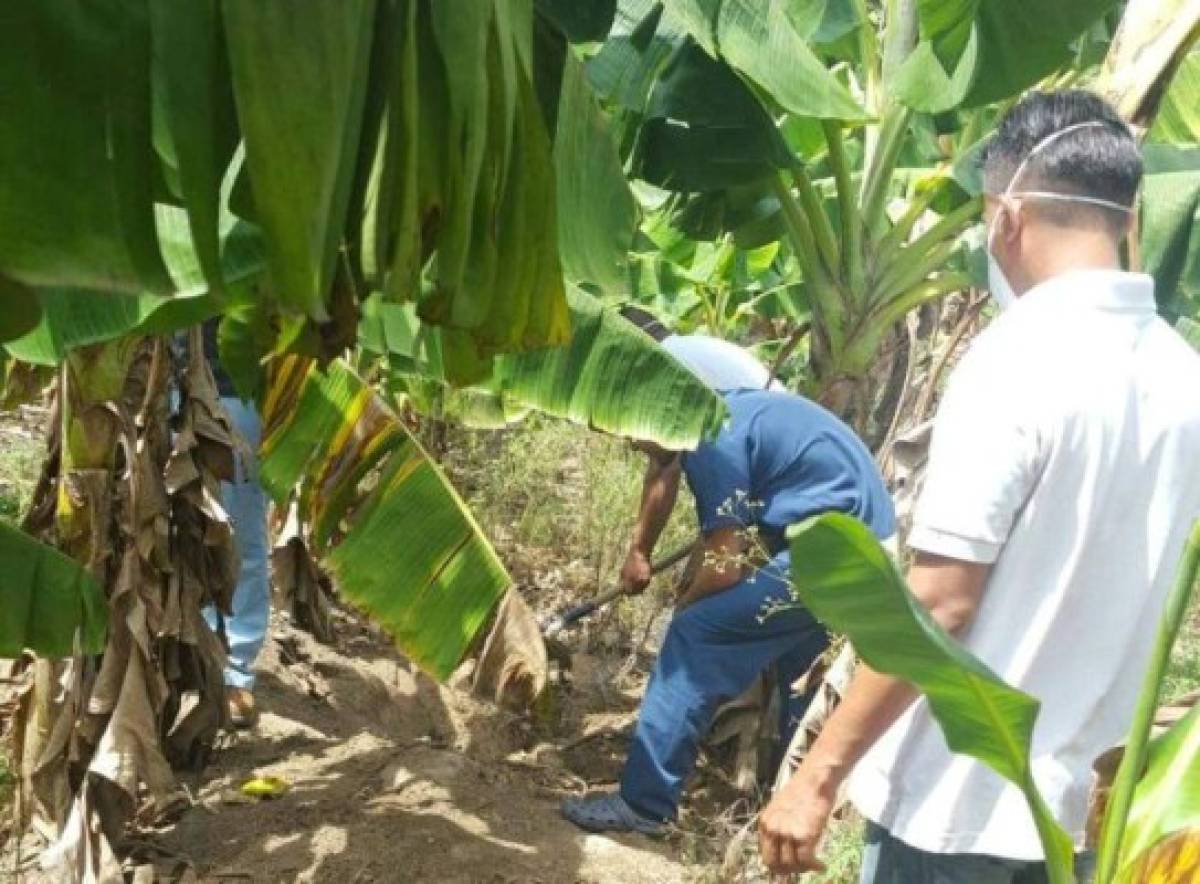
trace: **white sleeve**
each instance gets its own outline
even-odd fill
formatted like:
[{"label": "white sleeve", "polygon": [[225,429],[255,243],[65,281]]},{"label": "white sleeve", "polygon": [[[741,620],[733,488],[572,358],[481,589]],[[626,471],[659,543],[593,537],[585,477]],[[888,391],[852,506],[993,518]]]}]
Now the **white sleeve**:
[{"label": "white sleeve", "polygon": [[925,552],[971,562],[990,564],[997,558],[1039,475],[1042,459],[1039,435],[1033,417],[1035,396],[1022,394],[1014,367],[996,359],[997,347],[969,354],[954,373],[936,417],[925,484],[918,501],[907,545]]}]

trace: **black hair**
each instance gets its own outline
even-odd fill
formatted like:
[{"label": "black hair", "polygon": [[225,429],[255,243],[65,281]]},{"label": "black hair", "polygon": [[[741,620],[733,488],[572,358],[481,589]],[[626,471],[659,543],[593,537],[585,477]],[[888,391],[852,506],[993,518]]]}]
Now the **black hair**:
[{"label": "black hair", "polygon": [[671,334],[670,330],[656,317],[645,309],[631,305],[626,305],[619,310],[622,316],[645,333],[649,335],[657,342],[661,342]]},{"label": "black hair", "polygon": [[[987,191],[993,193],[1003,192],[1025,158],[1044,139],[1073,125],[1094,121],[1103,124],[1079,128],[1047,144],[1027,165],[1015,190],[1042,190],[1093,197],[1132,207],[1142,179],[1143,164],[1136,140],[1111,105],[1095,94],[1084,90],[1062,90],[1051,92],[1035,92],[1026,96],[1003,117],[996,133],[979,156]],[[1101,220],[1113,233],[1124,234],[1130,219],[1115,211],[1080,203],[1049,203],[1039,203],[1037,208],[1057,223],[1078,223],[1079,219]]]}]

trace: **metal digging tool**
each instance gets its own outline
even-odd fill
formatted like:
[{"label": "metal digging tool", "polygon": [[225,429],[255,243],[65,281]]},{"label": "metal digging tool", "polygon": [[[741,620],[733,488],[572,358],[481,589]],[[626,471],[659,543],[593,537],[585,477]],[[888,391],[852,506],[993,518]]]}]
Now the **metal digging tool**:
[{"label": "metal digging tool", "polygon": [[[591,600],[566,610],[550,618],[542,627],[542,636],[546,639],[552,638],[568,627],[598,610],[625,594],[625,588],[619,585],[607,590]],[[655,576],[668,569],[690,555],[698,542],[694,540],[653,562],[651,566],[651,575]]]}]

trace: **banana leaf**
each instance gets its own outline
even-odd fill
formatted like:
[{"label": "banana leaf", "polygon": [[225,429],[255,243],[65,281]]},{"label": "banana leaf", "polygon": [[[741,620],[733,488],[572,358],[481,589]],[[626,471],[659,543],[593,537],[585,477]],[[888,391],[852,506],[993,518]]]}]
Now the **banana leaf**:
[{"label": "banana leaf", "polygon": [[651,89],[632,159],[632,172],[647,182],[675,191],[709,191],[764,181],[792,162],[770,115],[748,85],[725,63],[715,60],[689,39],[673,53]]},{"label": "banana leaf", "polygon": [[301,518],[312,533],[312,548],[344,597],[378,621],[408,657],[437,678],[446,679],[462,660],[511,582],[499,559],[453,488],[384,401],[340,360],[322,371],[309,361],[295,356],[282,359],[265,395],[261,474],[263,485],[279,504],[298,491]]},{"label": "banana leaf", "polygon": [[98,293],[84,290],[48,288],[34,291],[42,315],[34,327],[21,336],[2,345],[10,354],[25,362],[41,365],[58,365],[72,348],[111,341],[133,333],[166,334],[194,325],[224,310],[234,311],[238,305],[258,296],[246,287],[261,275],[264,266],[262,241],[257,229],[226,214],[223,218],[220,276],[227,291],[223,300],[211,294],[190,236],[187,216],[182,209],[160,205],[157,210],[159,240],[176,295]]},{"label": "banana leaf", "polygon": [[1172,318],[1187,314],[1192,303],[1200,297],[1200,171],[1181,171],[1147,175],[1144,181],[1139,229],[1143,270],[1155,277],[1156,294],[1161,310]]},{"label": "banana leaf", "polygon": [[[573,333],[568,345],[496,357],[491,375],[482,384],[464,389],[473,395],[460,402],[462,412],[493,426],[514,421],[528,408],[614,435],[653,441],[670,449],[690,449],[719,430],[728,413],[721,398],[616,311],[573,286],[567,290]],[[385,303],[369,298],[359,332],[360,345],[372,354],[387,355],[402,374],[421,376],[446,385],[436,330],[423,328],[410,307]]]},{"label": "banana leaf", "polygon": [[1051,4],[1038,0],[918,0],[920,44],[902,66],[893,88],[899,98],[917,109],[928,111],[945,110],[958,105],[973,107],[988,104],[1019,93],[1072,59],[1072,42],[1116,5],[1114,0],[1058,0]]},{"label": "banana leaf", "polygon": [[191,0],[183,4],[169,0],[149,0],[154,65],[156,113],[161,116],[163,137],[155,137],[161,153],[167,153],[179,183],[179,194],[187,211],[198,260],[210,288],[219,294],[223,287],[221,272],[221,185],[239,139],[225,44],[220,19],[220,0]]},{"label": "banana leaf", "polygon": [[1072,840],[1057,824],[1034,784],[1030,766],[1030,746],[1040,702],[1005,683],[936,624],[911,592],[886,551],[866,526],[850,516],[834,513],[807,520],[789,531],[794,592],[816,617],[833,630],[845,633],[861,658],[875,670],[905,680],[921,690],[952,751],[978,759],[1023,791],[1046,852],[1052,883],[1064,882],[1060,870],[1073,868]]},{"label": "banana leaf", "polygon": [[[1146,769],[1135,791],[1121,846],[1121,860],[1116,881],[1189,881],[1200,872],[1200,707],[1195,707],[1169,730],[1151,743]],[[1191,866],[1160,867],[1165,857],[1155,849],[1178,834],[1184,834],[1189,845],[1174,844],[1173,863],[1182,863],[1190,856]]]},{"label": "banana leaf", "polygon": [[601,41],[605,38],[613,24],[617,4],[616,0],[537,0],[536,7],[539,13],[547,17],[573,43]]},{"label": "banana leaf", "polygon": [[27,649],[45,657],[68,657],[78,650],[90,654],[100,653],[105,647],[108,610],[103,588],[84,567],[56,549],[0,521],[0,560],[3,576],[0,580],[0,658],[16,659]]},{"label": "banana leaf", "polygon": [[150,33],[145,5],[115,0],[40,0],[34,3],[5,3],[0,11],[0,160],[0,273],[32,286],[61,286],[103,291],[167,293],[171,290],[155,238],[153,198],[157,168],[151,141]]},{"label": "banana leaf", "polygon": [[699,380],[617,312],[575,288],[567,292],[572,313],[573,335],[568,346],[499,357],[490,387],[515,402],[617,436],[650,440],[672,450],[689,449],[718,431],[727,414],[722,400]]},{"label": "banana leaf", "polygon": [[317,0],[299,7],[291,0],[224,0],[222,5],[238,116],[245,141],[246,158],[257,219],[264,230],[271,285],[282,306],[322,322],[330,318],[327,306],[356,167],[375,16],[375,0]]},{"label": "banana leaf", "polygon": [[598,106],[579,61],[568,51],[562,77],[554,151],[557,184],[559,249],[566,278],[578,282],[590,282],[607,291],[618,291],[623,285],[627,271],[626,266],[638,220],[638,210],[627,181],[608,121]]},{"label": "banana leaf", "polygon": [[786,4],[773,0],[727,0],[720,5],[716,26],[716,34],[721,58],[751,80],[785,110],[801,116],[850,121],[864,121],[868,116],[845,85],[828,69],[796,27],[798,23],[808,25],[804,30],[815,31],[824,12],[823,4],[818,4],[804,22],[799,3]]},{"label": "banana leaf", "polygon": [[1200,50],[1193,50],[1182,61],[1172,77],[1166,94],[1163,99],[1148,137],[1149,142],[1158,143],[1195,145],[1200,143]]},{"label": "banana leaf", "polygon": [[39,300],[35,292],[14,280],[0,274],[0,344],[22,337],[33,331],[41,320],[42,312]]},{"label": "banana leaf", "polygon": [[654,0],[619,0],[615,21],[608,38],[597,53],[587,61],[588,77],[595,89],[606,101],[625,109],[641,113],[655,80],[669,59],[686,36],[683,26],[674,16],[665,13],[662,5]]}]

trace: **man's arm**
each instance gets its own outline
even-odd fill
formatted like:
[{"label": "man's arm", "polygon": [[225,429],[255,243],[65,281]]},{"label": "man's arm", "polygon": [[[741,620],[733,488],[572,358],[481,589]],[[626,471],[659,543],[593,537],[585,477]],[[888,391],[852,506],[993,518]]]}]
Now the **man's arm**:
[{"label": "man's arm", "polygon": [[704,538],[701,562],[690,582],[684,589],[677,602],[677,608],[681,609],[703,598],[728,589],[742,579],[744,570],[739,560],[746,547],[743,530],[736,527],[727,527],[716,530]]},{"label": "man's arm", "polygon": [[[915,700],[918,692],[905,682],[860,666],[842,701],[792,779],[773,798],[759,819],[760,847],[764,864],[776,875],[819,870],[823,868],[816,855],[840,787],[858,761]],[[921,553],[908,573],[908,582],[917,598],[927,607],[935,621],[952,634],[960,632],[974,619],[991,566]]]},{"label": "man's arm", "polygon": [[681,472],[680,458],[676,453],[661,457],[650,456],[643,484],[637,519],[634,526],[630,547],[621,572],[621,581],[627,592],[635,594],[643,591],[649,583],[652,576],[650,556],[672,513],[677,497]]}]

